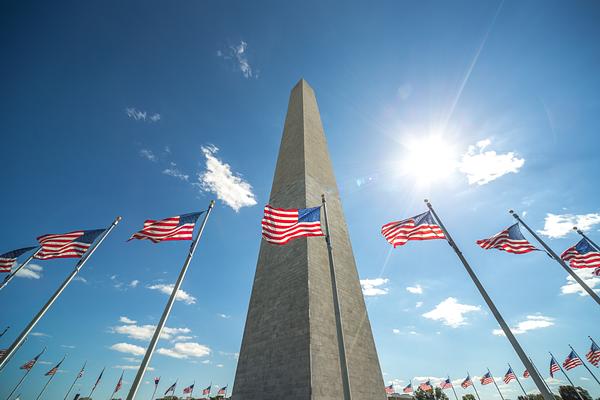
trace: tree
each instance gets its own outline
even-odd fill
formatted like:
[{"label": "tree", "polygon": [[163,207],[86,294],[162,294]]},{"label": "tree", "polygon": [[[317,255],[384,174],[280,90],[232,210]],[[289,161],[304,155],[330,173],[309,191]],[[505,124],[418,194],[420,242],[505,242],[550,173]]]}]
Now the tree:
[{"label": "tree", "polygon": [[563,400],[581,400],[577,394],[578,391],[583,400],[593,400],[591,396],[589,395],[588,391],[580,387],[576,388],[572,386],[559,386],[559,393]]},{"label": "tree", "polygon": [[435,387],[433,391],[424,391],[419,388],[416,391],[414,397],[418,400],[448,400],[448,396],[438,387]]},{"label": "tree", "polygon": [[434,395],[436,400],[448,400],[448,397],[441,388],[437,387],[435,387],[434,391],[435,391]]},{"label": "tree", "polygon": [[462,396],[462,400],[476,400],[475,396],[472,394],[466,394]]}]

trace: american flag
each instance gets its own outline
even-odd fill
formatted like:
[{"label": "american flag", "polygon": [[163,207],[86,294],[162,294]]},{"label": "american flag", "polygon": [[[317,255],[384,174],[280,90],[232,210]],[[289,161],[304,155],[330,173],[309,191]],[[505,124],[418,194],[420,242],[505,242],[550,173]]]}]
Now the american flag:
[{"label": "american flag", "polygon": [[122,387],[123,371],[120,377],[114,390],[113,394],[118,392],[121,388]]},{"label": "american flag", "polygon": [[559,371],[560,369],[560,367],[552,355],[550,363],[550,374],[552,378],[554,377],[554,373]]},{"label": "american flag", "polygon": [[404,386],[403,393],[412,393],[413,391],[412,383],[409,383],[405,388]]},{"label": "american flag", "polygon": [[597,252],[585,238],[583,238],[575,245],[565,250],[560,257],[563,261],[568,262],[571,268],[596,268],[600,267],[600,252]]},{"label": "american flag", "polygon": [[385,393],[388,394],[393,394],[394,392],[393,384],[392,384],[388,386],[385,386]]},{"label": "american flag", "polygon": [[381,232],[387,241],[395,247],[403,245],[412,240],[422,240],[445,239],[443,232],[433,219],[431,211],[426,212],[405,220],[392,222],[383,225]]},{"label": "american flag", "polygon": [[571,351],[563,363],[563,367],[567,370],[570,370],[578,366],[583,365],[582,361],[574,351]]},{"label": "american flag", "polygon": [[184,394],[190,394],[192,393],[194,388],[194,384],[193,384],[189,386],[184,388],[183,391]]},{"label": "american flag", "polygon": [[463,388],[466,388],[473,385],[473,383],[470,377],[470,375],[469,374],[461,384],[462,389]]},{"label": "american flag", "polygon": [[61,360],[57,365],[52,368],[47,372],[46,371],[45,376],[52,376],[56,374],[61,365],[63,361]]},{"label": "american flag", "polygon": [[83,367],[81,369],[78,374],[77,379],[81,378],[83,377],[86,363],[84,363]]},{"label": "american flag", "polygon": [[156,377],[155,376],[154,381],[155,386],[156,386],[158,385],[160,381],[160,377]]},{"label": "american flag", "polygon": [[419,387],[420,390],[425,391],[433,390],[433,388],[430,382],[430,380],[428,380],[425,382],[420,384]]},{"label": "american flag", "polygon": [[517,378],[512,369],[513,368],[509,368],[505,375],[503,379],[505,383],[506,384],[510,383],[512,380],[516,380]]},{"label": "american flag", "polygon": [[452,384],[449,377],[448,378],[440,383],[440,388],[443,389],[447,389],[452,388]]},{"label": "american flag", "polygon": [[213,385],[209,385],[207,388],[203,389],[202,394],[205,395],[209,395],[211,391],[211,386]]},{"label": "american flag", "polygon": [[486,385],[494,382],[494,380],[490,372],[489,371],[481,377],[480,381],[482,385]]},{"label": "american flag", "polygon": [[523,373],[523,378],[529,378],[530,376],[529,372],[526,368]]},{"label": "american flag", "polygon": [[175,393],[175,390],[177,382],[174,383],[166,390],[164,394],[165,396],[170,392]]},{"label": "american flag", "polygon": [[224,395],[226,394],[227,386],[226,386],[222,388],[218,391],[217,395]]},{"label": "american flag", "polygon": [[155,243],[163,241],[182,240],[192,240],[196,221],[203,212],[196,212],[168,218],[161,220],[145,220],[143,229],[133,234],[129,240],[138,239],[142,240],[147,239]]},{"label": "american flag", "polygon": [[496,249],[516,254],[523,254],[539,250],[528,242],[520,231],[519,224],[517,223],[488,239],[477,240],[476,242],[482,249]]},{"label": "american flag", "polygon": [[600,362],[600,346],[599,348],[593,340],[589,351],[586,355],[587,360],[593,365],[597,367],[599,367],[598,366]]},{"label": "american flag", "polygon": [[21,366],[20,369],[26,370],[28,371],[32,369],[37,362],[39,358],[44,352],[46,350],[44,350],[41,352],[31,360]]},{"label": "american flag", "polygon": [[37,239],[41,245],[41,249],[36,253],[35,258],[45,260],[59,258],[80,258],[87,250],[98,236],[104,232],[104,229],[96,230],[78,231],[62,234],[49,234],[38,237]]},{"label": "american flag", "polygon": [[302,209],[290,209],[274,208],[267,204],[264,209],[264,215],[261,222],[262,228],[262,235],[265,240],[270,243],[281,245],[285,244],[294,239],[300,237],[306,237],[325,236],[321,228],[320,213],[321,207],[317,207]]},{"label": "american flag", "polygon": [[97,386],[101,380],[103,375],[103,373],[105,369],[104,367],[97,379],[93,387],[92,391],[94,391]]},{"label": "american flag", "polygon": [[7,252],[1,255],[0,256],[0,273],[10,273],[13,266],[16,262],[18,257],[23,254],[35,248],[36,247],[27,247]]}]

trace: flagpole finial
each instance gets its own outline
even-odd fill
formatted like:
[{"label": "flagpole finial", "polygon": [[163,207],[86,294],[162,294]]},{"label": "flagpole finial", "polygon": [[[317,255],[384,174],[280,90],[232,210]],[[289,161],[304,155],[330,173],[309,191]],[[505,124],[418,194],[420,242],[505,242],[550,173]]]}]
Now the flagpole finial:
[{"label": "flagpole finial", "polygon": [[429,204],[429,200],[428,199],[424,199],[424,201],[425,203]]},{"label": "flagpole finial", "polygon": [[514,214],[514,210],[513,209],[509,209],[508,213],[509,211],[509,214],[513,215],[511,214]]},{"label": "flagpole finial", "polygon": [[116,218],[116,222],[120,222],[122,220],[122,216],[117,216]]},{"label": "flagpole finial", "polygon": [[215,200],[214,199],[210,201],[210,207],[213,207],[215,204]]}]

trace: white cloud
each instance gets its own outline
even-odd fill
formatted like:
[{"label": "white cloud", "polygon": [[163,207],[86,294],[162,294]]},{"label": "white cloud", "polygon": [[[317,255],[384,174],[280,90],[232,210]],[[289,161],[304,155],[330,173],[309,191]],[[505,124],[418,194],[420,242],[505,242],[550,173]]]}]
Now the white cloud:
[{"label": "white cloud", "polygon": [[[511,328],[512,333],[516,335],[526,333],[527,331],[544,328],[550,327],[554,325],[554,319],[552,318],[541,315],[528,315],[524,320],[517,323],[517,325]],[[500,329],[495,329],[491,332],[495,335],[499,336],[503,336],[504,332]]]},{"label": "white cloud", "polygon": [[224,366],[223,364],[217,364],[216,367],[221,368],[225,367]]},{"label": "white cloud", "polygon": [[193,336],[180,335],[175,337],[171,340],[174,342],[183,341],[188,341],[194,338],[194,336]]},{"label": "white cloud", "polygon": [[424,302],[420,301],[416,303],[415,306],[417,308],[418,308],[422,307],[423,303]]},{"label": "white cloud", "polygon": [[151,150],[147,149],[141,149],[139,153],[141,157],[145,158],[150,161],[155,162],[159,161],[158,160],[158,159],[154,153]]},{"label": "white cloud", "polygon": [[[175,298],[176,300],[181,301],[189,305],[196,303],[196,298],[183,290],[179,289]],[[170,296],[174,288],[174,284],[157,284],[149,286],[148,285],[148,289],[157,290],[165,294]]]},{"label": "white cloud", "polygon": [[129,287],[136,288],[140,282],[139,280],[134,280],[129,283]]},{"label": "white cloud", "polygon": [[72,345],[66,345],[62,344],[64,345],[60,345],[60,347],[70,349],[75,349],[76,347]]},{"label": "white cloud", "polygon": [[226,319],[230,319],[231,317],[230,315],[219,313],[221,314],[216,314],[221,318]]},{"label": "white cloud", "polygon": [[[135,370],[137,371],[139,369],[140,365],[117,365],[113,366],[113,368],[121,370]],[[154,371],[154,368],[152,367],[147,367],[147,370],[150,371]]]},{"label": "white cloud", "polygon": [[126,113],[128,117],[137,121],[144,121],[157,122],[161,119],[161,115],[157,113],[150,114],[146,111],[139,110],[133,107],[129,108],[126,108]]},{"label": "white cloud", "polygon": [[389,282],[389,279],[385,278],[376,278],[374,279],[364,279],[360,280],[361,288],[362,286],[362,291],[364,296],[376,296],[385,295],[389,293],[389,288],[381,287]]},{"label": "white cloud", "polygon": [[236,66],[242,73],[245,78],[258,78],[258,73],[254,71],[250,64],[246,54],[247,44],[243,39],[238,45],[233,46],[229,46],[229,48],[223,51],[217,51],[217,56],[225,59],[234,61]]},{"label": "white cloud", "polygon": [[481,307],[477,306],[458,303],[457,298],[449,297],[440,303],[432,310],[421,315],[426,318],[437,321],[442,321],[444,325],[454,328],[467,324],[466,319],[466,313],[481,311]]},{"label": "white cloud", "polygon": [[[112,332],[125,335],[131,339],[142,340],[150,340],[154,333],[156,326],[154,325],[135,325],[136,322],[125,325],[117,326],[112,328]],[[161,333],[161,339],[171,340],[175,336],[182,334],[187,334],[192,331],[188,328],[173,328],[165,326]]]},{"label": "white cloud", "polygon": [[83,283],[87,283],[88,282],[86,278],[79,276],[77,276],[72,280],[81,282]]},{"label": "white cloud", "polygon": [[15,275],[15,276],[19,278],[34,279],[40,279],[42,276],[43,267],[39,265],[35,264],[29,264],[19,270]]},{"label": "white cloud", "polygon": [[[598,292],[598,289],[593,289],[597,286],[600,286],[600,276],[594,276],[594,268],[586,268],[582,269],[574,269],[573,271],[591,288]],[[569,275],[567,278],[567,283],[561,287],[561,294],[578,294],[581,296],[588,296],[588,293]]]},{"label": "white cloud", "polygon": [[130,324],[135,324],[137,321],[131,319],[125,316],[121,316],[119,319],[119,320],[121,323]]},{"label": "white cloud", "polygon": [[516,156],[512,151],[504,154],[498,154],[494,151],[484,151],[491,143],[491,139],[486,139],[478,142],[474,145],[469,146],[467,153],[464,154],[459,165],[459,171],[467,175],[469,184],[473,184],[484,185],[508,173],[517,173],[524,164],[525,160]]},{"label": "white cloud", "polygon": [[158,348],[157,353],[167,356],[180,359],[186,359],[192,357],[198,358],[203,357],[210,355],[211,351],[209,347],[195,342],[184,342],[180,343],[176,343],[172,348]]},{"label": "white cloud", "polygon": [[123,361],[124,360],[131,363],[140,363],[141,361],[141,359],[133,357],[123,357]]},{"label": "white cloud", "polygon": [[257,204],[251,185],[240,176],[232,171],[230,165],[221,161],[215,156],[219,149],[214,146],[203,146],[202,151],[206,159],[206,170],[198,175],[199,186],[202,190],[216,194],[219,199],[237,212],[240,208]]},{"label": "white cloud", "polygon": [[407,287],[406,288],[407,291],[412,294],[422,294],[423,292],[423,288],[421,287],[422,286],[418,284],[412,287],[411,286]]},{"label": "white cloud", "polygon": [[537,232],[551,238],[560,238],[565,236],[572,231],[573,227],[576,226],[580,229],[585,231],[600,223],[600,214],[596,213],[592,213],[579,215],[567,214],[556,214],[548,213],[545,218],[544,228]]},{"label": "white cloud", "polygon": [[189,175],[185,174],[178,169],[176,163],[172,162],[171,161],[170,166],[170,167],[163,170],[162,173],[164,174],[187,182],[189,178]]},{"label": "white cloud", "polygon": [[397,335],[401,333],[402,332],[398,329],[394,328],[393,330],[392,328],[392,332]]},{"label": "white cloud", "polygon": [[125,343],[121,342],[123,343],[117,343],[111,346],[110,349],[123,353],[130,354],[137,356],[140,356],[145,354],[146,350],[145,348],[133,344]]},{"label": "white cloud", "polygon": [[40,337],[50,337],[50,335],[42,332],[33,332],[29,335],[31,336]]}]

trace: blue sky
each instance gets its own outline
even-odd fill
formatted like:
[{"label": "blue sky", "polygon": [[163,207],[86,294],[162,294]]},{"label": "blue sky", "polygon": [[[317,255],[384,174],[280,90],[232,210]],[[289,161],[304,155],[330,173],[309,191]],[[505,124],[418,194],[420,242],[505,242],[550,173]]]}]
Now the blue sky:
[{"label": "blue sky", "polygon": [[[583,356],[589,347],[588,334],[600,339],[598,306],[587,296],[581,296],[557,264],[541,253],[518,256],[479,249],[473,241],[493,235],[514,222],[506,210],[513,208],[559,252],[579,240],[569,229],[575,222],[600,241],[600,219],[594,175],[599,169],[598,148],[600,7],[595,2],[392,2],[340,4],[310,1],[295,4],[276,2],[87,2],[35,3],[3,2],[0,15],[2,57],[0,112],[4,148],[1,252],[34,244],[36,235],[105,227],[119,214],[124,218],[0,376],[0,395],[5,396],[21,372],[16,368],[47,346],[42,365],[35,368],[22,392],[26,399],[36,395],[43,385],[43,373],[67,353],[63,367],[48,390],[47,398],[60,398],[85,360],[88,368],[79,386],[86,395],[103,366],[107,368],[97,396],[107,398],[124,368],[127,391],[153,325],[158,320],[189,243],[124,242],[148,218],[160,218],[204,209],[211,198],[220,197],[167,326],[171,328],[159,347],[145,381],[161,375],[163,390],[178,378],[180,385],[232,385],[258,251],[262,208],[268,198],[290,89],[302,76],[315,88],[346,215],[385,381],[403,387],[411,377],[481,376],[488,367],[500,378],[510,362],[520,374],[523,368],[504,337],[493,334],[497,326],[455,255],[443,241],[414,243],[392,250],[379,233],[382,224],[424,212],[423,198],[429,197],[522,344],[546,377],[550,350],[562,361],[571,343]],[[12,326],[0,343],[7,347],[69,272],[74,260],[36,261],[29,272],[0,293],[3,309],[0,324]],[[597,397],[600,390],[580,366],[570,376]],[[500,385],[507,398],[517,398],[517,386]],[[152,384],[144,384],[139,397],[149,397]],[[498,396],[487,386],[479,390],[487,398]],[[589,279],[590,284],[600,289],[600,279]]]}]

